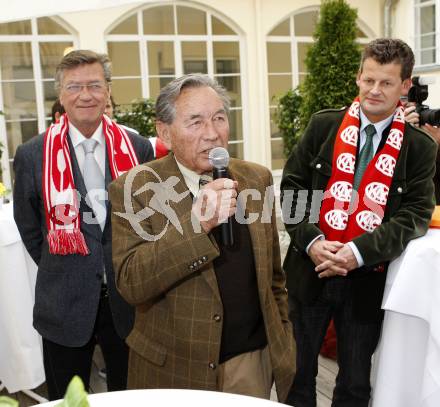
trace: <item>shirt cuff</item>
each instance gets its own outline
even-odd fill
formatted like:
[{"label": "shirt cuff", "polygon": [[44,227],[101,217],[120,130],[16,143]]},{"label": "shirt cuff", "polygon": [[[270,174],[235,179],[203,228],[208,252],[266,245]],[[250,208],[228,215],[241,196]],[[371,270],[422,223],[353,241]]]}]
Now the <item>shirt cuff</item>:
[{"label": "shirt cuff", "polygon": [[357,261],[358,265],[358,267],[362,267],[364,264],[363,258],[355,244],[352,242],[348,242],[347,244],[349,245],[352,250],[355,257]]},{"label": "shirt cuff", "polygon": [[312,240],[307,246],[305,250],[308,255],[309,251],[309,250],[312,245],[315,241],[319,239],[320,240],[324,239],[324,235],[322,234],[319,235]]}]

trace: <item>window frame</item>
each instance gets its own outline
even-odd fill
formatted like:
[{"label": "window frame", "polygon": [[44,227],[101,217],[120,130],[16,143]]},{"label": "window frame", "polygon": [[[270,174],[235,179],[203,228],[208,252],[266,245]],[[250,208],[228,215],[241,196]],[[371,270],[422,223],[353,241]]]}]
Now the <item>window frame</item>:
[{"label": "window frame", "polygon": [[[242,144],[244,160],[248,155],[248,138],[249,130],[247,90],[246,75],[242,75],[246,68],[244,57],[245,53],[245,42],[243,34],[234,23],[214,10],[197,4],[181,1],[175,1],[164,4],[156,2],[144,5],[126,14],[111,24],[104,34],[104,40],[107,51],[109,42],[138,42],[140,61],[140,76],[113,76],[113,79],[141,79],[141,98],[150,98],[149,78],[164,78],[164,75],[149,75],[148,69],[149,65],[148,56],[148,41],[172,42],[174,49],[174,60],[175,74],[168,76],[177,78],[183,75],[182,42],[205,42],[207,49],[206,55],[207,61],[207,74],[211,77],[239,77],[241,85],[241,107],[231,107],[230,111],[241,111],[242,119],[242,139],[229,141],[229,145]],[[174,34],[144,34],[143,19],[143,12],[152,8],[173,6],[174,28]],[[214,42],[231,42],[238,43],[240,73],[224,74],[215,74]],[[179,6],[190,8],[204,12],[206,17],[206,34],[188,35],[177,33],[177,10]],[[136,14],[137,16],[137,34],[110,34],[120,23]],[[212,33],[212,17],[215,17],[237,34],[220,35]]]},{"label": "window frame", "polygon": [[54,82],[54,78],[43,78],[40,54],[40,44],[46,42],[54,43],[59,42],[71,42],[74,48],[78,48],[79,44],[79,39],[77,34],[66,21],[54,16],[50,16],[52,20],[63,27],[63,28],[71,34],[38,34],[37,16],[23,21],[30,21],[31,25],[31,34],[17,35],[0,35],[0,43],[14,43],[18,42],[25,43],[30,43],[33,71],[33,79],[2,79],[0,70],[0,111],[4,111],[3,84],[6,83],[34,82],[35,90],[35,99],[37,111],[37,115],[36,119],[13,120],[6,120],[5,115],[0,115],[0,141],[4,145],[1,163],[3,171],[3,181],[7,189],[11,189],[12,183],[12,176],[10,168],[13,161],[12,152],[9,151],[9,147],[6,123],[26,122],[37,121],[38,134],[44,131],[47,127],[46,121],[48,117],[45,113],[44,98],[44,82]]}]

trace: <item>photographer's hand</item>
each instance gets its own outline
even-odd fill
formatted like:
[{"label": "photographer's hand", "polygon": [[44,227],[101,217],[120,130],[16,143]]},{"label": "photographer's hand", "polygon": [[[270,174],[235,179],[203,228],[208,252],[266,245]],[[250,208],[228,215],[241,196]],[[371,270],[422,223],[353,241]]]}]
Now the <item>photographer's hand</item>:
[{"label": "photographer's hand", "polygon": [[419,118],[419,113],[416,112],[416,107],[414,103],[412,102],[408,102],[405,106],[404,112],[405,120],[406,121],[418,127],[419,126],[419,122],[420,116]]}]

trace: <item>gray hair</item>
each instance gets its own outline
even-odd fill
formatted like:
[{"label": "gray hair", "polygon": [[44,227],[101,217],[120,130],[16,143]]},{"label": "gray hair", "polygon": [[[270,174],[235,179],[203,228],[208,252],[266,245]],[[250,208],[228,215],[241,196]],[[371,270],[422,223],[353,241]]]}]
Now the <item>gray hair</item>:
[{"label": "gray hair", "polygon": [[104,72],[104,76],[107,84],[111,84],[111,62],[107,54],[100,54],[90,50],[74,50],[64,56],[61,61],[56,68],[55,77],[55,88],[58,92],[60,89],[64,71],[72,69],[85,64],[90,64],[99,63],[102,67]]},{"label": "gray hair", "polygon": [[215,91],[222,101],[226,113],[229,113],[230,103],[231,105],[230,99],[225,88],[219,84],[216,80],[204,74],[188,74],[174,80],[162,88],[156,102],[155,108],[156,114],[156,120],[160,121],[167,124],[171,124],[174,120],[176,112],[175,105],[176,100],[185,88],[211,87]]}]

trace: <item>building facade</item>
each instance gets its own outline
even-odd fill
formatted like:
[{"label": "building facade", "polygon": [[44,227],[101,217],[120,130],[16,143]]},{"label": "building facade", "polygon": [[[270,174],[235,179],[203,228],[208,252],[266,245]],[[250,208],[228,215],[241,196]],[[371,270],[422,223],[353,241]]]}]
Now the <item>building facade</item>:
[{"label": "building facade", "polygon": [[[136,99],[149,97],[154,99],[162,86],[174,78],[186,73],[201,72],[211,75],[226,87],[232,99],[230,155],[261,163],[272,169],[275,177],[279,177],[284,161],[281,138],[273,120],[277,97],[300,83],[307,74],[304,59],[308,48],[313,42],[312,36],[319,12],[319,1],[301,0],[216,0],[184,1],[156,0],[140,2],[113,7],[28,18],[18,21],[0,23],[0,112],[0,141],[4,146],[2,161],[3,181],[10,188],[13,179],[12,164],[17,146],[45,129],[50,122],[50,110],[56,95],[53,86],[54,69],[63,55],[70,49],[89,49],[108,53],[113,63],[112,93],[117,103],[123,107]],[[349,4],[358,10],[358,41],[362,44],[376,37],[387,34],[407,41],[416,52],[417,74],[437,76],[440,71],[439,35],[436,25],[439,21],[440,0],[372,0],[368,1],[350,0]],[[430,107],[440,106],[440,77],[437,84],[431,85],[429,101]]]}]

